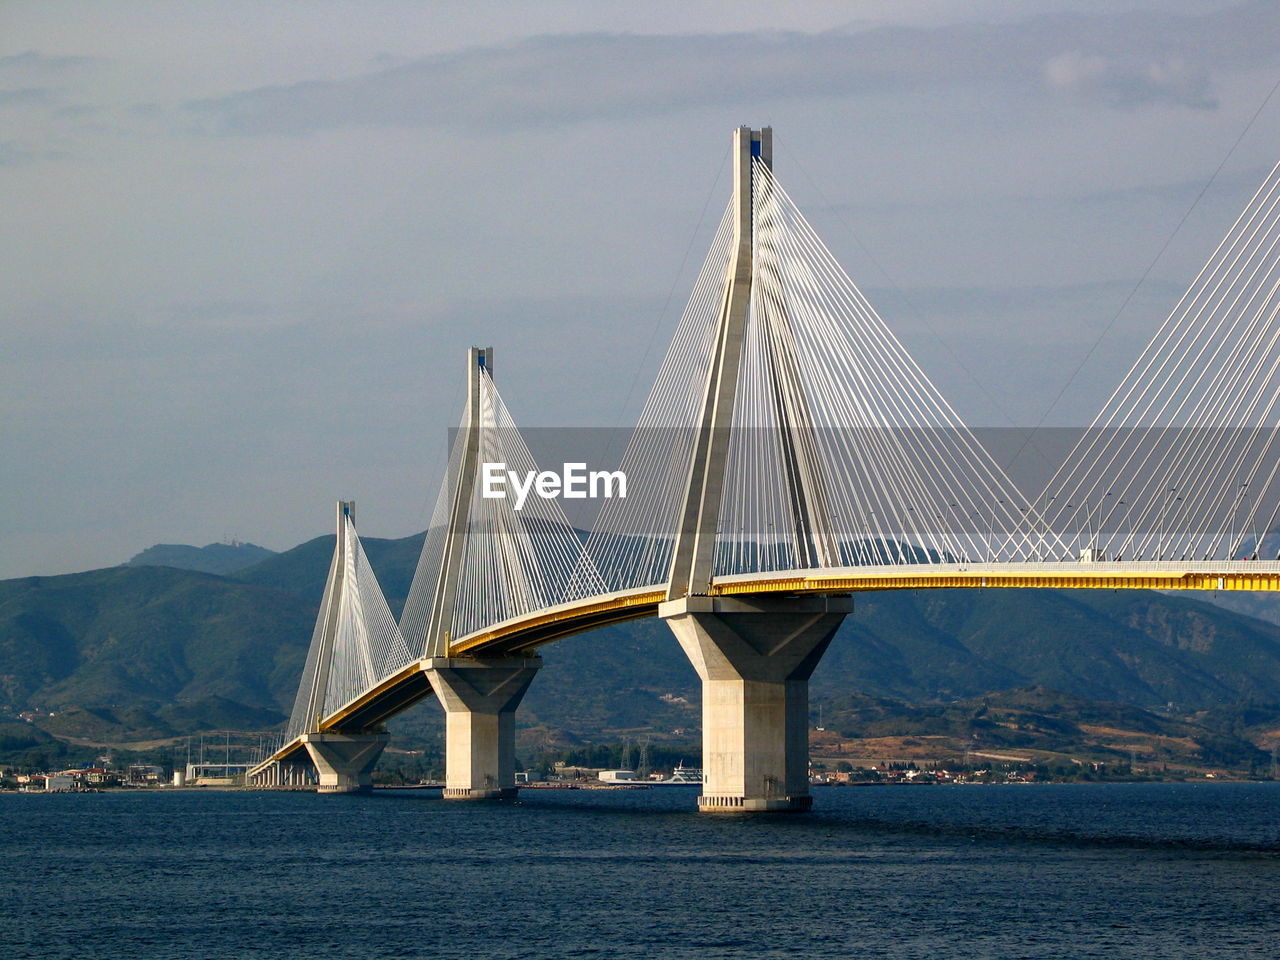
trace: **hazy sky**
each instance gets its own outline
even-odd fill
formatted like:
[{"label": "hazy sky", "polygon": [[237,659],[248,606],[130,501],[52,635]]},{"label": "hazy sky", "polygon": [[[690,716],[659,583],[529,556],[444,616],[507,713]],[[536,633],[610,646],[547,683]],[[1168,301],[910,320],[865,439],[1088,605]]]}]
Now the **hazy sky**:
[{"label": "hazy sky", "polygon": [[[1069,4],[1021,0],[721,2],[132,2],[0,3],[0,394],[2,429],[0,576],[60,573],[121,562],[153,542],[205,543],[235,535],[279,550],[330,530],[333,500],[354,496],[365,535],[403,536],[425,527],[448,429],[458,418],[466,347],[493,344],[499,384],[515,416],[526,425],[620,425],[635,418],[729,188],[722,170],[733,126],[773,124],[777,175],[961,415],[977,426],[1086,423],[1280,153],[1280,93],[1263,109],[1179,231],[1173,232],[1280,78],[1280,4],[1139,0]],[[1122,313],[1121,308],[1172,234],[1173,241]]]}]

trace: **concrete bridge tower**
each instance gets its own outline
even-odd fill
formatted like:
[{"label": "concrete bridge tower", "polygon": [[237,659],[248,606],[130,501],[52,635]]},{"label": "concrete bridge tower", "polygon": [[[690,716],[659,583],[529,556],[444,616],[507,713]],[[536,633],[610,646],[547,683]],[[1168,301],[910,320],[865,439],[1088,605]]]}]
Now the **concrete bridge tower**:
[{"label": "concrete bridge tower", "polygon": [[[753,165],[772,166],[772,130],[742,127],[733,132],[733,239],[712,360],[708,369],[684,505],[674,547],[666,602],[659,609],[702,680],[704,789],[698,807],[705,812],[803,811],[812,806],[808,785],[808,680],[853,602],[846,597],[719,597],[710,595],[729,448],[756,263],[755,246],[760,240],[753,200]],[[810,429],[803,394],[796,390],[797,377],[774,377],[773,390],[789,394],[774,399],[788,460],[786,473],[795,525],[797,555],[816,565],[830,564],[835,540],[827,529],[819,471],[804,445],[791,442],[796,432]],[[786,337],[777,337],[769,361],[780,369],[795,369],[797,362]]]},{"label": "concrete bridge tower", "polygon": [[468,358],[468,394],[466,424],[459,440],[463,447],[451,503],[445,541],[426,638],[427,677],[446,714],[446,799],[496,799],[515,796],[515,712],[542,662],[536,655],[493,658],[451,657],[448,648],[454,627],[455,601],[464,563],[471,522],[471,512],[485,429],[489,429],[482,415],[482,379],[493,374],[493,348],[471,348]]},{"label": "concrete bridge tower", "polygon": [[359,581],[355,573],[356,546],[354,526],[355,501],[338,501],[337,506],[337,524],[335,550],[326,584],[317,626],[318,635],[308,662],[314,667],[305,716],[309,731],[302,734],[301,739],[318,773],[318,790],[322,793],[366,792],[372,790],[372,772],[388,741],[388,735],[380,729],[357,733],[320,732],[317,725],[323,716],[330,686],[330,672],[340,631],[352,618],[341,616],[344,609],[361,606]]}]

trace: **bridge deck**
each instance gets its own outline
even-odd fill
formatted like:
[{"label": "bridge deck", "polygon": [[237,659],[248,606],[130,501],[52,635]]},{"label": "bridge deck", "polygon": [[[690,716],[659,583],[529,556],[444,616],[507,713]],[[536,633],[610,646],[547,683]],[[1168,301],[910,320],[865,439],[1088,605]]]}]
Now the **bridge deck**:
[{"label": "bridge deck", "polygon": [[[884,565],[770,572],[716,577],[712,587],[712,595],[773,594],[835,594],[908,589],[977,589],[990,588],[1214,590],[1280,591],[1280,561],[1129,561]],[[474,657],[517,655],[558,639],[626,620],[655,616],[666,591],[662,586],[651,586],[581,599],[514,618],[458,639],[450,648],[451,655]],[[320,731],[352,733],[370,731],[432,693],[424,660],[417,659],[334,712],[320,724]],[[286,744],[263,763],[295,759],[306,749],[299,738]]]},{"label": "bridge deck", "polygon": [[805,593],[849,592],[901,589],[991,588],[1217,590],[1280,590],[1280,562],[1239,560],[1194,562],[1176,561],[1130,561],[924,564],[863,566],[761,573],[716,577],[712,593],[722,595],[788,592]]}]

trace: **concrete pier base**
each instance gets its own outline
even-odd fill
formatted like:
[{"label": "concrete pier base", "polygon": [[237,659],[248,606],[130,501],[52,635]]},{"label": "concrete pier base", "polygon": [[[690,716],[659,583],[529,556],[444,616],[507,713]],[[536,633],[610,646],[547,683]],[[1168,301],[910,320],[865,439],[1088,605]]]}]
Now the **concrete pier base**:
[{"label": "concrete pier base", "polygon": [[734,813],[806,811],[812,806],[808,780],[808,682],[817,664],[853,603],[849,598],[802,597],[792,598],[691,597],[661,604],[660,611],[702,680],[703,752],[704,787],[698,802],[700,813]]},{"label": "concrete pier base", "polygon": [[427,671],[433,690],[446,711],[446,784],[443,795],[445,799],[501,799],[516,796],[514,718],[515,712],[542,661],[536,657],[514,657],[497,659],[432,658]]},{"label": "concrete pier base", "polygon": [[386,733],[358,734],[314,733],[304,735],[302,739],[319,775],[318,793],[344,793],[367,792],[372,790],[372,771],[390,737]]}]

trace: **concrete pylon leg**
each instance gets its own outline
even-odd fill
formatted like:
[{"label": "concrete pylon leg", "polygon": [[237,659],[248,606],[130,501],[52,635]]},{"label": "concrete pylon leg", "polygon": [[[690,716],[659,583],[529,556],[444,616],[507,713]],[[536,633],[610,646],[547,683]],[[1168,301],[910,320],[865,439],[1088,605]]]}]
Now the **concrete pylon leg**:
[{"label": "concrete pylon leg", "polygon": [[704,787],[698,802],[700,812],[729,813],[808,810],[812,805],[808,781],[808,683],[813,671],[853,603],[850,598],[718,598],[694,596],[661,604],[659,614],[665,619],[702,680],[703,750]]},{"label": "concrete pylon leg", "polygon": [[342,793],[367,792],[372,789],[372,771],[389,739],[387,733],[361,734],[314,733],[304,735],[302,739],[319,775],[318,793]]},{"label": "concrete pylon leg", "polygon": [[446,711],[446,774],[445,799],[495,799],[512,797],[516,794],[514,714],[542,661],[536,657],[514,657],[499,659],[432,658],[427,671],[433,690]]}]

